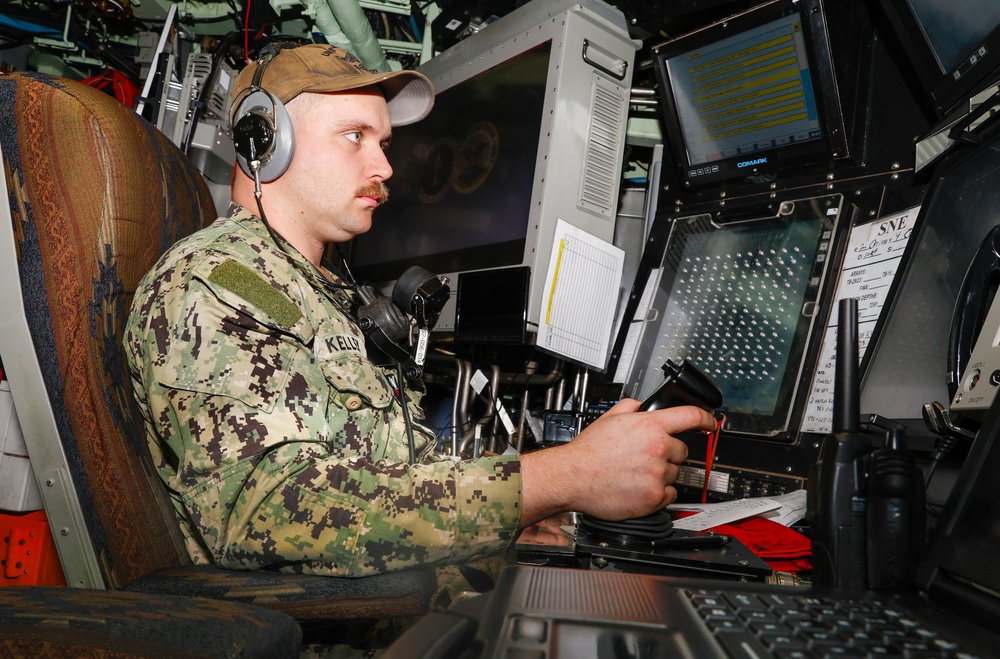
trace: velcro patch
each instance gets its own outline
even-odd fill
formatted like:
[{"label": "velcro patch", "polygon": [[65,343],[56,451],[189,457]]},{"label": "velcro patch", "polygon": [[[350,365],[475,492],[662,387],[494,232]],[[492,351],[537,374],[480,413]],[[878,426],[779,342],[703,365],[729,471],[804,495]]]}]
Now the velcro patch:
[{"label": "velcro patch", "polygon": [[226,261],[214,269],[208,278],[211,283],[221,286],[268,314],[276,321],[286,327],[291,328],[302,316],[300,309],[283,294],[252,269],[235,261]]}]

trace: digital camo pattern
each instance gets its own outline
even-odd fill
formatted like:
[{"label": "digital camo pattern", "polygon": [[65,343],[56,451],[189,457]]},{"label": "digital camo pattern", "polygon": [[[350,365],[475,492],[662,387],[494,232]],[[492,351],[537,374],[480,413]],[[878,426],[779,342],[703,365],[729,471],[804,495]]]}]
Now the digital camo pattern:
[{"label": "digital camo pattern", "polygon": [[[407,438],[401,409],[385,371],[367,359],[363,334],[350,317],[351,292],[324,287],[321,273],[289,247],[295,263],[276,249],[261,221],[236,204],[227,217],[174,246],[141,282],[124,337],[135,393],[145,418],[148,444],[159,473],[171,492],[193,561],[235,568],[274,568],[310,574],[361,576],[415,566],[465,562],[503,552],[514,540],[521,510],[519,462],[509,456],[456,463],[433,456],[433,434],[414,422],[418,464],[408,464]],[[411,419],[423,419],[414,391],[409,390]]]}]

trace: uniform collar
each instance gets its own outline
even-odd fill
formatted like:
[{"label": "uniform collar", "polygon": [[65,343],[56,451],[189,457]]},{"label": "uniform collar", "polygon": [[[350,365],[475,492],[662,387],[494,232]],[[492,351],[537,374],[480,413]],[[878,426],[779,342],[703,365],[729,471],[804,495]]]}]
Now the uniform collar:
[{"label": "uniform collar", "polygon": [[271,235],[263,221],[249,210],[236,202],[231,202],[227,216],[260,239],[276,257],[283,258],[287,255],[291,262],[310,282],[314,289],[326,292],[333,300],[350,305],[352,297],[348,283],[335,271],[325,268],[321,270],[311,263],[293,246],[279,234],[274,234],[281,243],[284,253],[273,242]]}]

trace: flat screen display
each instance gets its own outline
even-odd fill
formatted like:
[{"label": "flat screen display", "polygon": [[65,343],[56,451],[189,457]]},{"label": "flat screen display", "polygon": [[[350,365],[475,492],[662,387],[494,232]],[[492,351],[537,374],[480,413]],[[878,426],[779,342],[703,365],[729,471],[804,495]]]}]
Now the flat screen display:
[{"label": "flat screen display", "polygon": [[936,59],[941,72],[948,72],[955,68],[971,53],[975,50],[996,26],[1000,24],[1000,4],[994,0],[963,0],[957,3],[952,0],[906,0],[919,24],[920,28]]},{"label": "flat screen display", "polygon": [[825,161],[832,155],[826,121],[840,112],[829,107],[836,104],[837,95],[831,67],[818,65],[819,51],[828,54],[828,49],[815,47],[811,29],[794,6],[777,1],[653,48],[654,60],[660,77],[665,126],[681,181],[690,186],[731,179],[759,177],[793,165]]},{"label": "flat screen display", "polygon": [[673,220],[659,267],[651,268],[645,280],[649,309],[636,309],[637,322],[625,331],[632,332],[637,347],[632,367],[625,381],[624,394],[641,400],[653,392],[663,379],[661,365],[669,359],[676,363],[685,358],[715,382],[723,393],[727,430],[773,437],[787,430],[822,287],[839,206],[837,195],[820,200],[803,200],[785,204],[786,213],[728,225],[715,224],[708,214]]},{"label": "flat screen display", "polygon": [[458,277],[458,294],[455,334],[455,341],[481,342],[525,343],[528,298],[530,281],[530,267],[516,267],[460,273]]},{"label": "flat screen display", "polygon": [[517,265],[523,262],[551,42],[544,43],[438,94],[431,114],[419,123],[394,129],[388,158],[395,171],[389,182],[390,200],[375,212],[372,229],[353,241],[351,269],[359,280],[384,281],[396,278],[407,267],[417,264],[436,274]]},{"label": "flat screen display", "polygon": [[995,79],[1000,62],[1000,3],[992,0],[879,0],[890,30],[898,40],[903,55],[935,115],[943,116]]},{"label": "flat screen display", "polygon": [[779,146],[821,139],[822,135],[817,106],[802,34],[801,20],[796,14],[776,20],[708,46],[666,60],[690,166],[698,170],[723,159],[740,156],[745,157],[736,167],[751,167],[762,153]]}]

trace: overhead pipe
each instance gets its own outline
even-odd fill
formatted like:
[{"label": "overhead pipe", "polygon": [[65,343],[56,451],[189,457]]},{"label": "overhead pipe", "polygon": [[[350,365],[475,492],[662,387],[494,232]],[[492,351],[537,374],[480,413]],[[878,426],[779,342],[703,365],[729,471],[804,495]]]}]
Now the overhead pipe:
[{"label": "overhead pipe", "polygon": [[353,45],[351,52],[357,56],[368,69],[381,72],[389,72],[391,68],[383,50],[377,39],[363,10],[357,0],[327,0],[333,13],[347,37]]},{"label": "overhead pipe", "polygon": [[299,0],[304,8],[304,13],[312,18],[316,27],[324,36],[329,44],[353,52],[354,47],[347,35],[344,33],[327,0]]},{"label": "overhead pipe", "polygon": [[328,43],[348,51],[357,56],[366,67],[374,71],[389,72],[391,67],[378,40],[373,31],[366,15],[357,0],[298,0],[304,8],[304,13],[312,18],[316,27],[324,36]]}]

